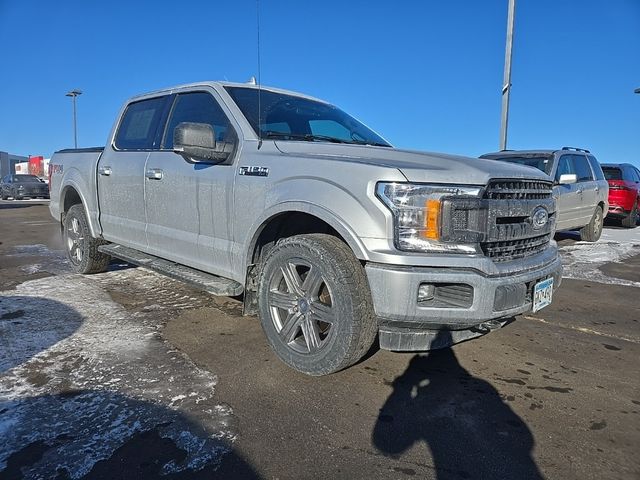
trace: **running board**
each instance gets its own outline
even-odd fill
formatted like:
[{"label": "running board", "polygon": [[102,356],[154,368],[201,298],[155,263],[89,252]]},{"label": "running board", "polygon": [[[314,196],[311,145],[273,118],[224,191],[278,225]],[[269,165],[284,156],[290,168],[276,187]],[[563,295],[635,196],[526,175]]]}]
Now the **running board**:
[{"label": "running board", "polygon": [[163,259],[134,249],[115,244],[108,244],[97,247],[99,251],[132,264],[152,270],[188,284],[194,287],[216,295],[225,296],[236,296],[242,294],[244,290],[243,286],[238,282],[225,278],[217,276]]}]

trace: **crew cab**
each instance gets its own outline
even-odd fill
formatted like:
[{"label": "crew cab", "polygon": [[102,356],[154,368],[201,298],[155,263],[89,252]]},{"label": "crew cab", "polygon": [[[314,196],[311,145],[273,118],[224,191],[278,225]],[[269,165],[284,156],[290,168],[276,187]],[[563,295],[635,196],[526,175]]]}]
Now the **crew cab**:
[{"label": "crew cab", "polygon": [[365,125],[333,105],[308,96],[274,88],[224,82],[204,82],[175,87],[136,97],[125,103],[103,148],[58,151],[51,159],[51,214],[60,221],[70,263],[79,274],[104,271],[115,256],[191,283],[217,295],[243,295],[245,314],[258,314],[268,342],[279,357],[291,367],[310,375],[328,374],[352,365],[369,350],[377,336],[381,349],[412,351],[440,348],[490,332],[518,314],[548,306],[561,279],[561,264],[554,238],[556,211],[550,179],[542,172],[521,166],[457,156],[397,149]]}]

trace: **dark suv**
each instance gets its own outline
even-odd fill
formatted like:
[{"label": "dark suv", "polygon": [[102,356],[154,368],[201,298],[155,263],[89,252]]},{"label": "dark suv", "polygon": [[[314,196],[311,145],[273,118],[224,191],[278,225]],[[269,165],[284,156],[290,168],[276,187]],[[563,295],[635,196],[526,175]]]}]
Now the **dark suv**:
[{"label": "dark suv", "polygon": [[636,227],[639,212],[638,208],[640,197],[640,172],[637,168],[630,164],[603,164],[602,167],[605,177],[609,184],[609,204],[608,217],[616,218],[621,220],[624,227],[631,228]]},{"label": "dark suv", "polygon": [[483,155],[479,158],[492,159],[529,166],[544,172],[554,180],[554,196],[557,202],[556,230],[579,230],[582,240],[593,242],[599,240],[602,230],[604,217],[608,209],[608,185],[600,165],[593,154],[587,150],[571,147],[564,147],[558,150],[507,150]]},{"label": "dark suv", "polygon": [[0,197],[3,201],[10,197],[16,200],[20,200],[26,197],[36,198],[35,197],[49,198],[49,189],[47,184],[34,175],[18,174],[7,175],[0,180]]}]

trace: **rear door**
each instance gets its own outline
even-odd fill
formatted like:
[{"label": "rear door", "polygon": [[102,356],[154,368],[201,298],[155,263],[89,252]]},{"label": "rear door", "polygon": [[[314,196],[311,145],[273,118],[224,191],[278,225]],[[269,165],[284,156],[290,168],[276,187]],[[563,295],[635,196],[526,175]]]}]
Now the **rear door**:
[{"label": "rear door", "polygon": [[148,244],[150,252],[167,259],[224,276],[230,276],[233,247],[230,213],[233,209],[233,185],[234,179],[233,154],[222,164],[193,163],[173,151],[173,136],[175,127],[182,122],[204,123],[212,126],[217,141],[229,141],[238,146],[237,133],[216,93],[212,90],[179,93],[173,101],[160,150],[152,152],[146,161],[145,196]]},{"label": "rear door", "polygon": [[599,187],[593,172],[585,154],[577,153],[573,155],[574,164],[578,179],[579,190],[581,197],[581,202],[579,206],[579,226],[584,226],[590,222],[595,210],[595,207],[598,203],[598,199]]},{"label": "rear door", "polygon": [[100,221],[105,239],[143,250],[147,248],[145,206],[144,195],[145,163],[149,153],[159,141],[159,131],[168,96],[161,96],[130,103],[125,109],[113,140],[105,149],[99,160],[97,180],[100,215]]}]

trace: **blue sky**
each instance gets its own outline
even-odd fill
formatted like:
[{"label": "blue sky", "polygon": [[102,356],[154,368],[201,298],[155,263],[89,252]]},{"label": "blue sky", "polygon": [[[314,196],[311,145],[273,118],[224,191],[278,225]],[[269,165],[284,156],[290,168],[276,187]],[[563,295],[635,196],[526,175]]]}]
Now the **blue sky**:
[{"label": "blue sky", "polygon": [[[307,93],[331,101],[369,125],[398,147],[476,156],[499,148],[500,102],[506,28],[507,0],[409,1],[310,1],[260,0],[262,83]],[[76,87],[85,92],[78,100],[78,146],[103,145],[119,108],[128,97],[161,87],[207,79],[225,79],[243,82],[256,73],[256,0],[214,1],[66,1],[0,0],[0,150],[21,155],[51,155],[54,150],[73,146],[71,100],[63,94]],[[508,148],[556,148],[567,144],[591,149],[602,162],[630,162],[640,166],[640,96],[632,92],[640,86],[640,0],[517,0]]]}]

